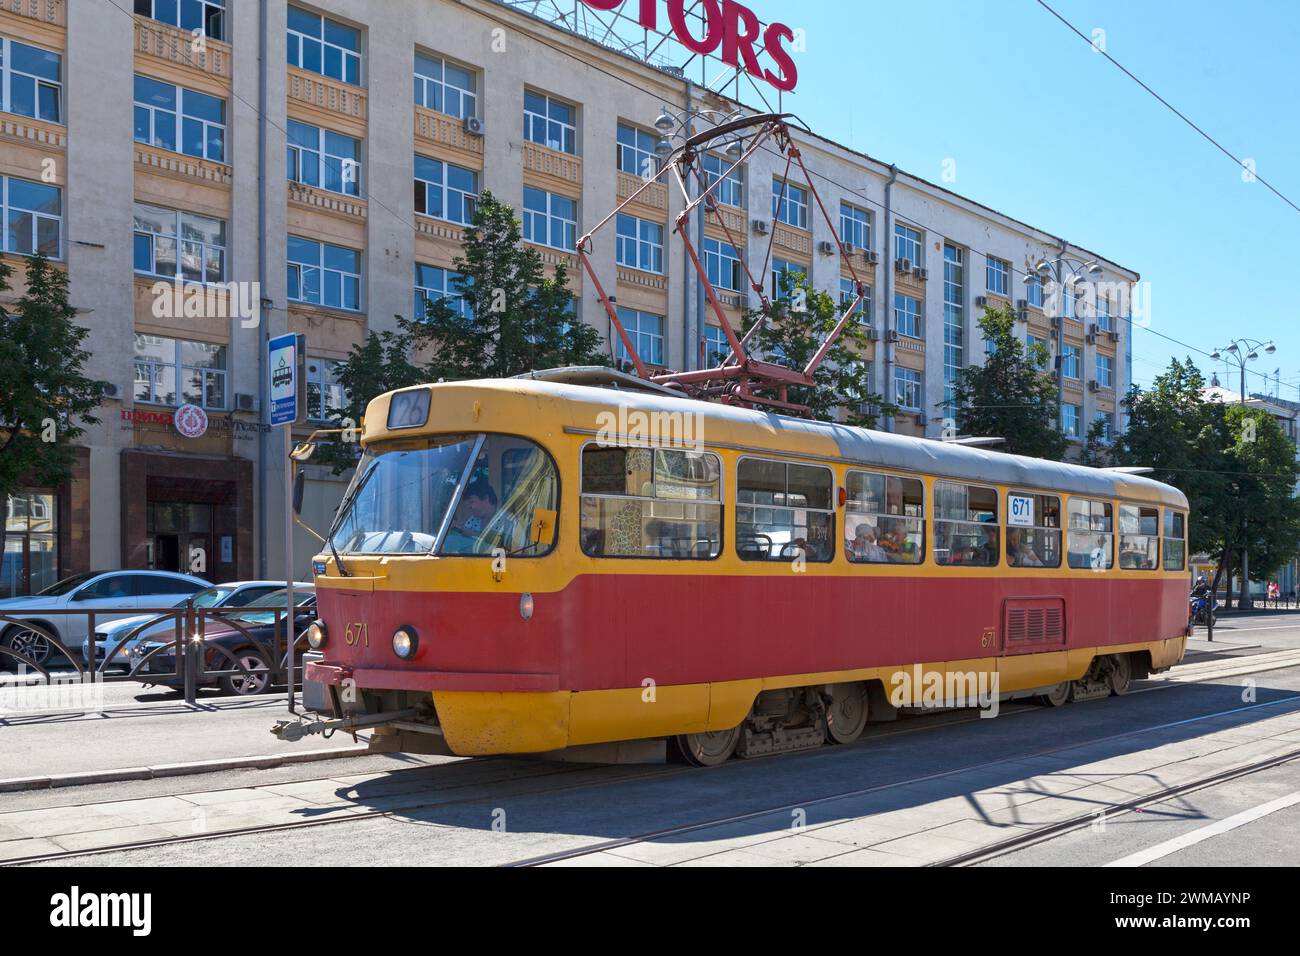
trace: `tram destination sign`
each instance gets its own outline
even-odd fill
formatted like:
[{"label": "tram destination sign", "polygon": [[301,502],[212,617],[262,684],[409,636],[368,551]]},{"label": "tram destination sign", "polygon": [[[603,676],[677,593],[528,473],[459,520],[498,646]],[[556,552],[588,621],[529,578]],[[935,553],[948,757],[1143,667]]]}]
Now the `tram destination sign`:
[{"label": "tram destination sign", "polygon": [[[684,0],[666,0],[667,16],[672,33],[680,44],[692,53],[704,56],[718,55],[725,64],[739,69],[783,92],[793,92],[798,82],[798,71],[790,49],[795,39],[795,32],[785,24],[774,22],[764,27],[751,9],[735,0],[702,0],[698,5]],[[659,0],[581,0],[587,7],[604,12],[611,12],[625,6],[636,9],[637,23],[648,31],[659,32]],[[764,55],[774,69],[764,66],[759,53]]]}]

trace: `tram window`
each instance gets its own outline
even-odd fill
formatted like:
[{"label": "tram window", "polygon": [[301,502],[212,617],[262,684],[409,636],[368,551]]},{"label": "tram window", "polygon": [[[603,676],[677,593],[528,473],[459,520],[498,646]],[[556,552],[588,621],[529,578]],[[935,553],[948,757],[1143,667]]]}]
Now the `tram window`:
[{"label": "tram window", "polygon": [[529,440],[494,434],[487,437],[474,463],[443,542],[441,553],[450,555],[488,557],[503,549],[509,556],[538,557],[552,550],[553,542],[536,543],[532,540],[534,523],[538,513],[555,512],[558,499],[558,475],[549,454]]},{"label": "tram window", "polygon": [[1105,570],[1113,567],[1113,504],[1106,502],[1083,498],[1071,498],[1068,507],[1068,524],[1067,547],[1069,567],[1079,569]]},{"label": "tram window", "polygon": [[1000,534],[998,522],[998,494],[995,489],[938,480],[935,484],[935,559],[938,564],[989,567],[997,566],[1000,559]]},{"label": "tram window", "polygon": [[1141,570],[1155,570],[1158,565],[1159,535],[1159,509],[1129,505],[1121,505],[1119,514],[1120,550],[1119,562],[1122,569]]},{"label": "tram window", "polygon": [[1186,555],[1185,514],[1166,508],[1164,514],[1163,569],[1169,571],[1183,571],[1186,567]]},{"label": "tram window", "polygon": [[714,454],[665,449],[631,448],[607,448],[591,445],[582,451],[581,538],[584,554],[595,557],[692,560],[711,560],[721,555],[721,460]]},{"label": "tram window", "polygon": [[1060,500],[1057,496],[1034,494],[1013,491],[1008,494],[1008,509],[1006,549],[1008,564],[1013,567],[1061,567],[1061,517]]},{"label": "tram window", "polygon": [[850,470],[847,476],[847,497],[844,532],[846,557],[852,563],[883,563],[920,564],[924,555],[924,488],[920,480]]},{"label": "tram window", "polygon": [[823,467],[745,458],[738,466],[736,524],[736,545],[738,556],[745,561],[793,561],[802,555],[806,561],[824,563],[833,560],[834,516],[834,477],[830,470]]}]

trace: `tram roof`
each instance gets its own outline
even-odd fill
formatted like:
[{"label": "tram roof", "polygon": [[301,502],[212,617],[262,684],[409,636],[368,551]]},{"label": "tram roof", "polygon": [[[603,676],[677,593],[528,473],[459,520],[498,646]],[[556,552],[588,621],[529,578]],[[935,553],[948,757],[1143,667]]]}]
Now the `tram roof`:
[{"label": "tram roof", "polygon": [[[755,454],[784,454],[923,474],[974,482],[1101,497],[1118,497],[1158,503],[1186,510],[1189,502],[1181,490],[1144,476],[1040,459],[835,423],[812,421],[759,410],[698,401],[654,391],[628,390],[522,377],[517,379],[468,381],[435,385],[435,391],[471,389],[515,394],[533,400],[546,397],[566,407],[559,415],[567,429],[579,434],[598,430],[598,414],[620,408],[651,414],[700,416],[704,434],[698,436],[706,446],[731,448]],[[367,420],[372,420],[371,413],[382,409],[368,408]]]}]

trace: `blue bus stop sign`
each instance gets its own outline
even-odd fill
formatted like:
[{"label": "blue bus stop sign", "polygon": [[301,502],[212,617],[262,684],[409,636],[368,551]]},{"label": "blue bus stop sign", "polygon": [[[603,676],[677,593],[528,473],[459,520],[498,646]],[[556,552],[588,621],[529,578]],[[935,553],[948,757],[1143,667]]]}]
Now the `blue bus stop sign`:
[{"label": "blue bus stop sign", "polygon": [[295,423],[299,417],[298,400],[298,350],[299,336],[293,332],[271,339],[268,344],[268,362],[270,409],[270,425],[275,426]]}]

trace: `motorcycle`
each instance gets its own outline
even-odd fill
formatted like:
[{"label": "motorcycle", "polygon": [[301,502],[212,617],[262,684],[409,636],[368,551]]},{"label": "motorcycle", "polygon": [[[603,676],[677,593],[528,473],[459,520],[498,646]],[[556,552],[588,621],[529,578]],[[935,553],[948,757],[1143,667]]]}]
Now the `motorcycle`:
[{"label": "motorcycle", "polygon": [[1217,602],[1212,602],[1208,594],[1190,596],[1190,616],[1193,624],[1209,625],[1212,619],[1217,617]]}]

